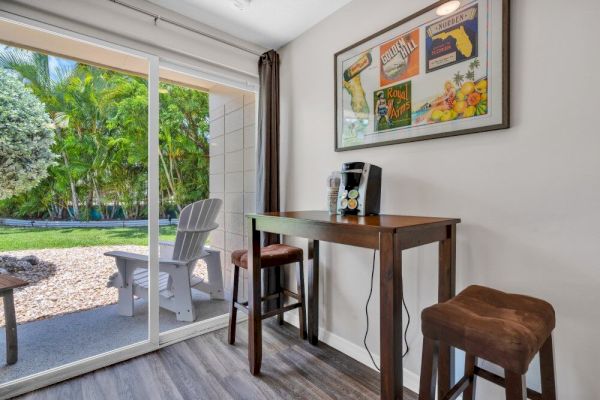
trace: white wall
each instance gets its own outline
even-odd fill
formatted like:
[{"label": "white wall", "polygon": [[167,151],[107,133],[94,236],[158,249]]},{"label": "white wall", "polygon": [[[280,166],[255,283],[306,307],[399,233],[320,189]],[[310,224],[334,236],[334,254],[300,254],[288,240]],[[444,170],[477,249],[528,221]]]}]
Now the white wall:
[{"label": "white wall", "polygon": [[[252,213],[256,211],[256,197],[255,192],[256,172],[255,93],[220,87],[212,89],[209,97],[210,117],[210,197],[224,199],[224,207],[218,218],[219,228],[211,233],[210,242],[212,246],[221,250],[224,273],[226,299],[230,297],[232,278],[231,252],[247,247],[244,213]],[[242,270],[241,298],[245,296],[247,278],[246,271]]]},{"label": "white wall", "polygon": [[[431,0],[355,0],[280,50],[281,58],[283,197],[286,210],[326,209],[325,178],[344,161],[368,161],[383,167],[382,211],[386,213],[461,217],[463,222],[458,227],[457,286],[459,290],[474,282],[508,291],[524,293],[551,301],[557,311],[555,346],[559,398],[589,400],[598,399],[600,383],[596,376],[600,329],[600,183],[600,138],[597,116],[600,56],[594,43],[600,34],[599,11],[597,0],[576,0],[566,2],[536,0],[512,1],[511,129],[507,130],[339,153],[333,151],[334,120],[333,53],[428,5]],[[360,359],[365,359],[360,350],[365,323],[364,306],[367,297],[372,253],[366,250],[324,244],[322,266],[321,325],[329,336],[351,342]],[[435,302],[437,247],[432,245],[404,254],[405,294],[412,318],[408,337],[411,350],[404,365],[408,370],[419,374],[421,345],[419,310]],[[378,283],[376,279],[374,300],[370,308],[373,329],[368,342],[378,354]],[[499,389],[481,383],[478,391],[486,399],[503,398]],[[534,387],[539,383],[537,366],[533,366],[528,377]]]}]

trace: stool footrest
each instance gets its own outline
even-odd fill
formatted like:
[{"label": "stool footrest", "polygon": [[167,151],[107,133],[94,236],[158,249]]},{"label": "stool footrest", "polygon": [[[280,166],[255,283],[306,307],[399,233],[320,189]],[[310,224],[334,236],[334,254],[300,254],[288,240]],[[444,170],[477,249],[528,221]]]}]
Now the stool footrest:
[{"label": "stool footrest", "polygon": [[[487,370],[477,366],[475,366],[474,373],[478,376],[484,379],[502,387],[506,388],[505,378],[502,377]],[[527,388],[527,395],[528,399],[535,400],[542,400],[542,394],[532,389]]]},{"label": "stool footrest", "polygon": [[455,400],[468,388],[471,383],[468,377],[467,376],[463,376],[450,390],[443,398],[443,400]]},{"label": "stool footrest", "polygon": [[[301,307],[303,303],[295,303],[276,309],[272,310],[261,315],[261,319],[266,319],[285,312]],[[247,302],[239,303],[235,302],[234,307],[248,313],[248,309]]]}]

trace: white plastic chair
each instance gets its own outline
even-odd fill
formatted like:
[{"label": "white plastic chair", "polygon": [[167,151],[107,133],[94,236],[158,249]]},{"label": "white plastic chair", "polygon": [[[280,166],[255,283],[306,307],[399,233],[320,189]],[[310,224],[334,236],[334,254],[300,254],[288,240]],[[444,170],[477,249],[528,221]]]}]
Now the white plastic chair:
[{"label": "white plastic chair", "polygon": [[[159,264],[159,289],[160,307],[173,311],[179,321],[194,321],[195,317],[191,289],[195,288],[209,294],[211,299],[224,299],[222,269],[219,251],[208,248],[205,244],[210,232],[218,227],[216,219],[222,204],[221,199],[207,199],[190,204],[181,211],[175,242],[161,242]],[[108,286],[118,288],[119,292],[118,310],[120,315],[133,316],[134,304],[134,296],[148,299],[148,256],[120,251],[105,252],[106,256],[114,257],[119,272],[109,279]],[[192,274],[198,259],[204,259],[208,268],[208,282]]]}]

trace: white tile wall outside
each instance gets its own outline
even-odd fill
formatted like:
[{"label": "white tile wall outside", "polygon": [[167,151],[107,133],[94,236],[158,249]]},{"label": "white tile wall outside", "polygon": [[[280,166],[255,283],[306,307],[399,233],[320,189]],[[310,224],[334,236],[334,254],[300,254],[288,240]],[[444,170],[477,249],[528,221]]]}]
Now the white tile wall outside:
[{"label": "white tile wall outside", "polygon": [[[210,161],[211,181],[210,188],[212,197],[224,198],[224,208],[218,217],[219,229],[214,234],[213,247],[220,249],[224,268],[224,276],[227,296],[229,297],[232,277],[231,258],[231,252],[237,249],[246,248],[245,223],[244,213],[255,212],[255,169],[256,157],[255,153],[255,100],[253,94],[236,97],[219,107],[214,107],[211,111],[211,156]],[[240,284],[240,298],[247,298],[247,274],[242,270]],[[223,194],[212,190],[222,190]]]},{"label": "white tile wall outside", "polygon": [[256,211],[256,194],[254,193],[244,193],[244,200],[243,205],[244,211],[243,209],[244,214],[249,213],[255,213]]},{"label": "white tile wall outside", "polygon": [[212,246],[219,249],[223,249],[225,244],[225,233],[224,231],[220,229],[216,229],[211,232],[210,237],[210,242],[211,246]]},{"label": "white tile wall outside", "polygon": [[231,112],[239,109],[242,108],[243,104],[244,104],[244,100],[243,96],[239,96],[225,104],[225,113],[227,114]]},{"label": "white tile wall outside", "polygon": [[212,137],[209,141],[209,152],[210,156],[222,154],[225,152],[225,135],[221,135],[216,137]]},{"label": "white tile wall outside", "polygon": [[216,223],[217,223],[219,227],[218,229],[223,229],[225,225],[225,222],[224,217],[225,213],[222,209],[217,215],[216,219]]},{"label": "white tile wall outside", "polygon": [[255,188],[256,184],[255,179],[255,172],[253,169],[252,171],[248,171],[244,172],[244,192],[255,192]]},{"label": "white tile wall outside", "polygon": [[210,111],[209,119],[212,121],[219,118],[224,116],[225,110],[224,106],[219,106],[212,108]]},{"label": "white tile wall outside", "polygon": [[240,150],[244,148],[244,141],[243,130],[239,129],[238,131],[232,132],[225,135],[225,152],[231,152]]},{"label": "white tile wall outside", "polygon": [[250,103],[252,104],[245,105],[244,108],[244,126],[247,126],[255,124],[255,121],[256,117],[254,103]]},{"label": "white tile wall outside", "polygon": [[223,174],[210,174],[209,179],[209,189],[210,193],[217,192],[221,193],[225,191],[225,175]]},{"label": "white tile wall outside", "polygon": [[225,173],[225,193],[240,192],[244,191],[244,172],[235,172],[233,173]]},{"label": "white tile wall outside", "polygon": [[243,166],[245,171],[255,170],[256,168],[256,152],[254,147],[244,148],[243,156],[244,160],[243,161]]},{"label": "white tile wall outside", "polygon": [[244,147],[255,147],[255,131],[256,127],[253,123],[253,125],[249,125],[244,127],[243,129],[244,133]]},{"label": "white tile wall outside", "polygon": [[209,170],[210,174],[223,174],[225,171],[225,156],[226,155],[222,154],[221,155],[211,156],[209,162]]},{"label": "white tile wall outside", "polygon": [[225,213],[225,232],[232,233],[242,235],[244,234],[243,214],[239,213]]},{"label": "white tile wall outside", "polygon": [[242,193],[227,193],[225,197],[225,203],[224,207],[226,212],[230,212],[241,213],[244,211],[245,205],[244,203],[245,199],[245,195]]},{"label": "white tile wall outside", "polygon": [[244,158],[245,152],[242,150],[234,152],[226,153],[225,156],[225,170],[228,172],[239,172],[244,170]]},{"label": "white tile wall outside", "polygon": [[225,118],[221,117],[214,120],[210,122],[210,134],[211,138],[214,138],[224,134],[225,130],[225,126],[224,124]]},{"label": "white tile wall outside", "polygon": [[243,127],[243,119],[244,117],[242,108],[232,112],[225,115],[225,133],[230,133],[238,130]]},{"label": "white tile wall outside", "polygon": [[235,234],[230,232],[226,232],[225,235],[225,240],[226,240],[225,244],[227,251],[231,251],[244,248],[244,237],[240,234]]}]

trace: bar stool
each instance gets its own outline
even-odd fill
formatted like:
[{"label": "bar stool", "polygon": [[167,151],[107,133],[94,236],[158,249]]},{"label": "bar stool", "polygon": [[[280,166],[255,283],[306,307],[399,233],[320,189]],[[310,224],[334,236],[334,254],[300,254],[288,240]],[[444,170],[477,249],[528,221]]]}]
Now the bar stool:
[{"label": "bar stool", "polygon": [[[446,400],[455,399],[463,392],[463,400],[471,400],[475,398],[476,375],[504,387],[507,400],[519,400],[530,399],[556,400],[552,337],[551,334],[555,326],[555,315],[553,307],[545,301],[523,295],[511,294],[488,288],[474,285],[467,288],[453,299],[424,309],[421,316],[423,336],[424,334],[419,400],[435,400],[436,375],[438,350],[440,343],[463,350],[466,354],[464,377],[446,393],[441,387],[437,398]],[[531,361],[539,351],[540,358],[542,393],[526,388],[525,375]],[[502,367],[505,373],[504,378],[477,366],[477,358],[483,359]]]},{"label": "bar stool", "polygon": [[[299,316],[300,336],[303,340],[307,338],[306,326],[303,261],[303,250],[299,248],[282,244],[273,244],[265,247],[261,249],[261,268],[268,268],[272,267],[277,268],[277,275],[279,279],[281,291],[263,296],[261,300],[264,301],[277,299],[277,308],[261,314],[263,320],[277,315],[279,324],[283,325],[283,314],[296,308],[300,308]],[[232,253],[232,261],[234,268],[232,291],[232,300],[230,308],[230,314],[228,336],[228,342],[233,345],[235,341],[237,313],[237,308],[248,314],[248,302],[238,303],[238,285],[240,268],[248,269],[247,250],[237,250]],[[297,293],[292,292],[284,288],[283,279],[284,275],[281,267],[290,263],[297,263],[296,273],[297,289]],[[284,306],[284,296],[295,298],[297,302]]]}]

